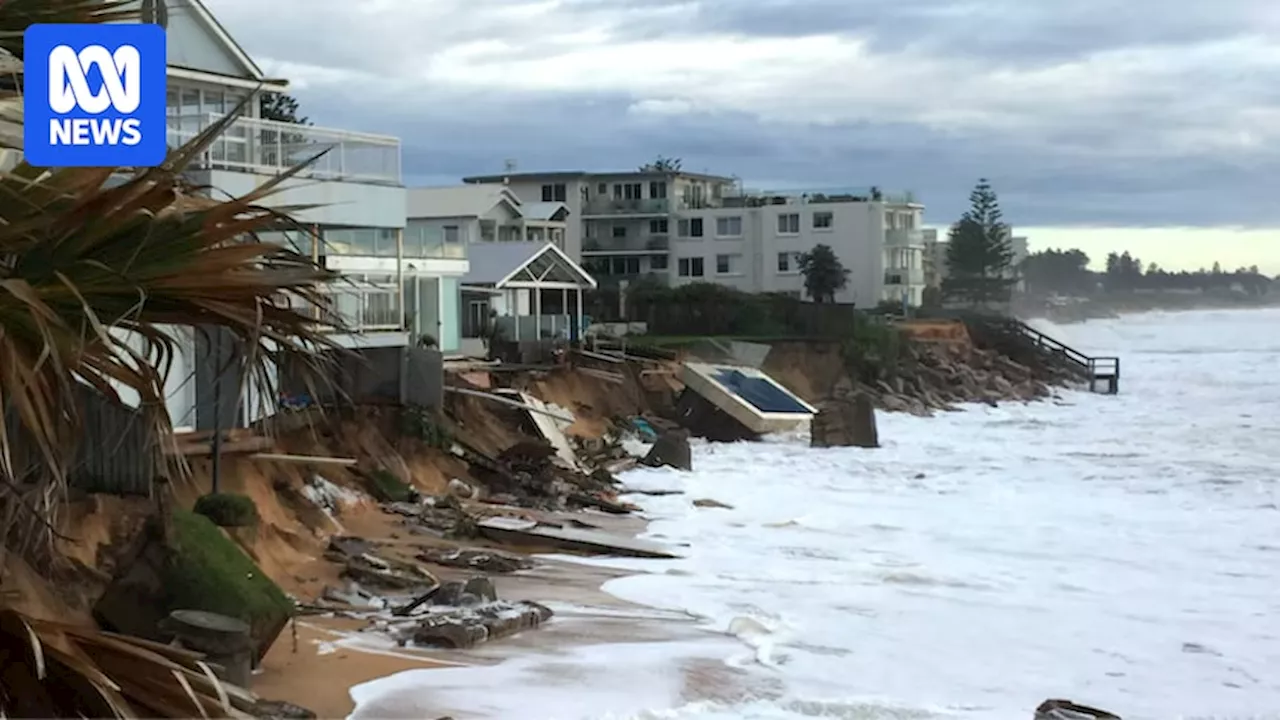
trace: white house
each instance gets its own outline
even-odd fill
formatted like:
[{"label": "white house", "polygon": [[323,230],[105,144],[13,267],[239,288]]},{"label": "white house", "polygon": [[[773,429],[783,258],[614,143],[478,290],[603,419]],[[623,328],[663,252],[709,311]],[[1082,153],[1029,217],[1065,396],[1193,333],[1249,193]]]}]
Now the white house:
[{"label": "white house", "polygon": [[477,185],[413,188],[407,191],[407,209],[408,227],[429,229],[431,235],[440,237],[446,242],[464,243],[475,242],[551,242],[563,251],[570,212],[565,202],[524,202],[507,187],[499,184]]},{"label": "white house", "polygon": [[[400,139],[389,136],[261,119],[258,104],[261,93],[286,91],[287,81],[268,78],[200,0],[167,0],[168,65],[167,104],[169,145],[179,145],[243,105],[244,111],[188,170],[193,183],[220,195],[244,195],[284,171],[326,152],[266,202],[274,205],[311,207],[294,215],[323,240],[317,243],[304,236],[280,238],[340,273],[349,281],[333,286],[337,308],[354,332],[337,339],[348,347],[404,346],[423,333],[438,337],[442,352],[457,352],[460,335],[458,280],[470,270],[464,251],[406,238],[406,193],[402,183]],[[211,372],[204,335],[191,328],[175,327],[172,332],[189,351],[176,360],[169,379],[169,411],[176,427],[212,427]],[[238,410],[230,422],[250,422],[273,411],[275,401],[247,388],[238,403],[231,397],[229,408]]]}]

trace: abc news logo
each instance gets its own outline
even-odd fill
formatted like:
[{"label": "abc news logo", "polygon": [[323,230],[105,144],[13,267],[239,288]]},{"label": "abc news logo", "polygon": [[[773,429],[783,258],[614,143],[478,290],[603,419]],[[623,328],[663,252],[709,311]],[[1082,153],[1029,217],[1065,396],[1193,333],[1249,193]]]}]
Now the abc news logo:
[{"label": "abc news logo", "polygon": [[48,167],[121,166],[142,167],[160,165],[167,155],[166,98],[166,41],[164,28],[148,24],[40,24],[29,26],[24,35],[25,111],[24,148],[29,164]]},{"label": "abc news logo", "polygon": [[[97,116],[111,108],[123,116],[136,112],[141,103],[140,52],[133,45],[121,45],[113,53],[100,45],[87,46],[78,52],[65,44],[51,50],[48,57],[49,71],[48,103],[54,114],[65,115],[78,111]],[[50,119],[49,140],[50,145],[136,145],[142,140],[141,122],[138,118],[56,117]],[[101,76],[101,87],[96,93],[90,89],[87,71],[96,67]]]}]

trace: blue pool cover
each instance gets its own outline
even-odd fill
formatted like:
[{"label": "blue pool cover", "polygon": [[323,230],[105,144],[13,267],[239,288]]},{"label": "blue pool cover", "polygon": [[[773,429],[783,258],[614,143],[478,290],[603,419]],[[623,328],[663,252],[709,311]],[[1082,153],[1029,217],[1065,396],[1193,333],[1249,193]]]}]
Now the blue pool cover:
[{"label": "blue pool cover", "polygon": [[749,375],[733,369],[720,369],[710,376],[719,383],[761,412],[768,413],[788,413],[811,414],[811,410],[801,404],[789,393],[768,379]]}]

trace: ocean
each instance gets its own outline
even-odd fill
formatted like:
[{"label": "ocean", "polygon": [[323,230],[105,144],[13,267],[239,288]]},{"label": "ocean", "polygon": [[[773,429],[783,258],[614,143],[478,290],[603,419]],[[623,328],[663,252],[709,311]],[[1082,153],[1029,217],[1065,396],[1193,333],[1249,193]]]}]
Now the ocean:
[{"label": "ocean", "polygon": [[[799,717],[1029,719],[1038,703],[1053,696],[1107,709],[1127,719],[1280,717],[1280,507],[1276,469],[1280,462],[1280,309],[1146,314],[1040,329],[1089,354],[1121,356],[1123,377],[1118,397],[1066,391],[1048,402],[971,407],[929,418],[879,414],[881,449],[810,449],[804,436],[769,438],[765,443],[696,444],[693,473],[640,468],[622,478],[630,488],[684,489],[685,495],[631,497],[652,520],[647,536],[684,547],[687,557],[674,561],[602,561],[637,573],[608,583],[604,590],[630,602],[695,615],[707,631],[705,641],[583,645],[553,653],[523,653],[496,667],[414,671],[352,689],[359,706],[388,693],[419,693],[463,720],[474,717],[518,720],[655,718],[792,720]],[[695,498],[715,498],[733,509],[693,508]]]}]

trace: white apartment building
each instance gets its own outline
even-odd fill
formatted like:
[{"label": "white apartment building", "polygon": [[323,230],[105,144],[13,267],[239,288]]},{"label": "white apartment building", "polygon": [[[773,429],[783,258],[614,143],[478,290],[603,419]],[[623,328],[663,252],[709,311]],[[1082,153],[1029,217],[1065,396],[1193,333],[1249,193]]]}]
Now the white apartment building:
[{"label": "white apartment building", "polygon": [[[324,240],[319,243],[303,237],[279,237],[328,267],[342,272],[348,281],[334,284],[335,303],[353,332],[337,339],[352,348],[406,346],[416,334],[429,333],[442,338],[441,351],[456,351],[460,318],[458,279],[470,270],[465,256],[436,245],[406,242],[406,196],[401,174],[401,145],[396,137],[261,119],[258,102],[262,93],[287,91],[287,81],[268,78],[200,0],[166,0],[168,142],[171,147],[182,144],[244,103],[244,111],[187,171],[194,187],[207,187],[218,196],[247,194],[279,174],[327,151],[319,160],[283,184],[280,191],[265,201],[270,205],[307,207],[293,215]],[[213,374],[210,348],[193,327],[173,327],[172,332],[189,351],[176,358],[169,376],[168,405],[175,427],[213,427],[213,404],[210,399]],[[246,388],[240,400],[229,399],[237,423],[250,422],[274,411],[275,398],[257,397],[255,388]],[[221,400],[226,413],[229,398]]]},{"label": "white apartment building", "polygon": [[736,182],[733,178],[684,172],[601,172],[568,171],[520,173],[463,178],[467,184],[503,184],[524,203],[541,202],[564,203],[572,220],[567,226],[563,251],[604,283],[653,273],[665,278],[670,268],[670,244],[675,221],[681,212],[719,206],[721,198],[735,193]]},{"label": "white apartment building", "polygon": [[672,248],[672,283],[717,282],[749,292],[779,292],[804,297],[804,281],[799,269],[798,256],[822,244],[828,245],[850,274],[846,288],[837,294],[835,300],[870,307],[889,300],[919,306],[924,288],[922,216],[923,206],[908,195],[890,196],[873,190],[865,193],[746,194],[722,198],[721,207],[680,213],[676,223]]}]

